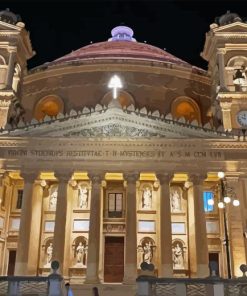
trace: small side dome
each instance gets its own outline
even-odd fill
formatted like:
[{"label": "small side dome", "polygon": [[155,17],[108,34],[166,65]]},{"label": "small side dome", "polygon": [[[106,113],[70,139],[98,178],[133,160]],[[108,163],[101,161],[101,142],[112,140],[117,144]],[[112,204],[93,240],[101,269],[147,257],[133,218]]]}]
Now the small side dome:
[{"label": "small side dome", "polygon": [[242,22],[242,20],[239,15],[235,13],[231,13],[230,11],[227,11],[226,14],[225,14],[221,16],[216,18],[215,21],[219,26],[222,26],[232,23],[239,21]]},{"label": "small side dome", "polygon": [[126,26],[118,26],[114,28],[113,28],[111,32],[112,38],[109,38],[108,41],[136,41],[135,37],[134,39],[133,37],[134,33],[132,29]]},{"label": "small side dome", "polygon": [[8,9],[10,8],[6,8],[5,10],[0,11],[0,21],[6,22],[7,23],[14,24],[14,25],[21,21],[21,17],[20,16],[15,14]]}]

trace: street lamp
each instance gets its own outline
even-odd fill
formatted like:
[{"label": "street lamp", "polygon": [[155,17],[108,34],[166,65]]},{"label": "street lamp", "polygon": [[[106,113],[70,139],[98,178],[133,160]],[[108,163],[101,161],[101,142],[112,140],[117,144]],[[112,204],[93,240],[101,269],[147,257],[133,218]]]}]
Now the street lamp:
[{"label": "street lamp", "polygon": [[218,208],[222,209],[223,211],[224,232],[224,240],[226,251],[227,271],[229,280],[232,277],[231,270],[230,252],[228,228],[226,214],[226,206],[232,202],[233,206],[239,206],[240,204],[239,200],[236,198],[235,193],[232,188],[227,186],[227,181],[225,180],[225,176],[224,172],[218,172],[218,176],[220,180],[220,198],[218,204]]}]

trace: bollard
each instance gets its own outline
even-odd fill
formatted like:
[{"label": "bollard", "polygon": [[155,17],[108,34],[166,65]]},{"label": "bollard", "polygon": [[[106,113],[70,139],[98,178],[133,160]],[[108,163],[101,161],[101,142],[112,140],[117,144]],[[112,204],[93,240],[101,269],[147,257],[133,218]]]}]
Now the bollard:
[{"label": "bollard", "polygon": [[210,284],[206,285],[206,295],[209,296],[224,296],[224,283],[220,282],[222,283],[219,282],[219,283]]},{"label": "bollard", "polygon": [[59,267],[59,262],[57,261],[53,261],[51,264],[52,269],[53,273],[48,276],[49,287],[49,291],[48,296],[62,296],[63,294],[63,290],[62,286],[63,278],[60,274],[57,273],[57,271]]},{"label": "bollard", "polygon": [[9,281],[8,284],[8,294],[6,295],[13,296],[18,296],[19,294],[19,282],[17,281]]},{"label": "bollard", "polygon": [[176,296],[186,296],[186,284],[184,283],[176,283]]},{"label": "bollard", "polygon": [[151,296],[152,292],[151,294],[151,284],[147,281],[138,281],[137,284],[137,295],[140,296]]}]

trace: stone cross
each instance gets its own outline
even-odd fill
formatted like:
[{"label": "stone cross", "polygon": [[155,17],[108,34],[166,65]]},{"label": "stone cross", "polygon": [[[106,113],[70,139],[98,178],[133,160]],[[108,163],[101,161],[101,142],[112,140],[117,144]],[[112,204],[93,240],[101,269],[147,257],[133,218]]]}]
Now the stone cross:
[{"label": "stone cross", "polygon": [[117,75],[114,75],[110,80],[108,84],[108,87],[113,89],[113,98],[116,99],[117,97],[117,90],[120,88],[122,88],[122,83],[120,79]]}]

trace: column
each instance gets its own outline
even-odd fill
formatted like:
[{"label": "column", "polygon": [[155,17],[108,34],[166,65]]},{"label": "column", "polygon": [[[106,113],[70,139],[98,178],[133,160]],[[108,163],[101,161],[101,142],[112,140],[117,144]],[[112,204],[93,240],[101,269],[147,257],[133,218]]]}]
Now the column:
[{"label": "column", "polygon": [[7,74],[6,81],[6,87],[7,89],[11,89],[12,88],[12,84],[14,73],[14,69],[16,57],[16,48],[12,49],[11,49],[9,54],[9,58]]},{"label": "column", "polygon": [[172,277],[173,275],[172,247],[172,243],[171,220],[170,196],[170,181],[172,176],[168,174],[162,173],[164,174],[156,174],[160,182],[160,239],[160,258],[159,277]]},{"label": "column", "polygon": [[124,278],[123,282],[126,284],[134,284],[136,280],[137,274],[137,231],[136,208],[136,182],[139,178],[139,173],[127,173],[129,174],[124,174],[124,178],[127,182],[126,195],[127,202],[126,211],[126,224],[125,247],[125,261],[124,274]]},{"label": "column", "polygon": [[172,247],[172,240],[171,221],[171,217],[170,194],[170,181],[172,176],[168,174],[156,174],[160,182],[160,268],[159,273],[160,277],[172,277],[173,275]]},{"label": "column", "polygon": [[15,271],[15,275],[28,275],[28,258],[30,242],[31,237],[30,236],[31,225],[32,215],[32,205],[33,185],[35,180],[37,176],[37,172],[22,172],[21,175],[24,180],[24,187],[22,205],[21,214],[21,218],[19,232],[18,245],[16,258]]},{"label": "column", "polygon": [[190,277],[194,278],[195,277],[197,276],[197,262],[195,254],[196,250],[195,229],[195,216],[194,199],[194,195],[193,184],[190,182],[186,182],[187,187],[186,188],[188,189],[187,193],[187,197],[188,207],[187,205],[188,213],[188,243],[189,247],[188,251],[189,259],[189,263]]},{"label": "column", "polygon": [[221,100],[220,105],[222,112],[223,123],[224,129],[230,131],[232,130],[232,126],[231,111],[232,102],[230,101],[222,101]]},{"label": "column", "polygon": [[[4,229],[1,234],[1,238],[4,237],[5,237],[5,239],[1,239],[0,246],[0,275],[3,275],[3,271],[2,273],[4,262],[4,251],[6,240],[5,242],[6,237],[4,231],[5,233]],[[3,186],[4,173],[0,173],[0,195],[1,199],[4,193]],[[4,225],[6,225],[6,213],[4,213]],[[0,200],[0,211],[1,209],[1,204],[2,200]],[[3,214],[2,212],[1,214]]]},{"label": "column", "polygon": [[208,257],[208,245],[206,229],[206,222],[204,210],[203,197],[203,182],[205,178],[204,176],[196,175],[191,175],[189,179],[193,182],[194,206],[195,228],[195,250],[197,269],[196,276],[200,278],[209,276]]},{"label": "column", "polygon": [[225,79],[225,63],[224,58],[226,51],[224,48],[219,48],[217,49],[218,59],[219,69],[220,85],[220,91],[227,91],[227,87]]},{"label": "column", "polygon": [[28,258],[28,274],[31,275],[38,275],[39,259],[40,240],[41,230],[42,213],[43,195],[43,189],[46,183],[45,181],[37,180],[34,184],[33,188],[32,205],[31,227],[30,232],[30,240]]},{"label": "column", "polygon": [[56,260],[60,263],[60,268],[59,268],[61,273],[64,274],[64,254],[66,239],[66,234],[67,212],[68,195],[67,193],[68,183],[73,173],[69,172],[55,172],[55,176],[58,180],[59,184],[58,185],[58,193],[56,211],[55,225],[54,234],[54,243],[52,260]]},{"label": "column", "polygon": [[[226,212],[226,216],[228,227],[229,243],[231,255],[230,266],[231,264],[231,273],[232,277],[239,277],[243,275],[239,268],[241,264],[246,264],[246,258],[245,241],[244,243],[245,238],[243,234],[244,232],[243,224],[246,223],[246,219],[245,208],[246,206],[244,202],[245,192],[243,192],[243,182],[240,181],[238,176],[226,176],[227,186],[230,193],[232,189],[232,197],[231,195],[232,201],[225,208]],[[232,202],[234,199],[234,197],[239,199],[241,205],[237,206],[233,206]]]},{"label": "column", "polygon": [[89,233],[88,248],[87,267],[86,278],[85,283],[99,283],[99,274],[98,276],[99,268],[99,263],[100,241],[100,236],[101,214],[101,183],[104,175],[100,173],[96,174],[97,173],[87,173],[92,183],[91,195],[90,216],[90,224]]}]

